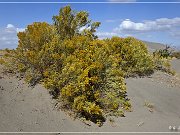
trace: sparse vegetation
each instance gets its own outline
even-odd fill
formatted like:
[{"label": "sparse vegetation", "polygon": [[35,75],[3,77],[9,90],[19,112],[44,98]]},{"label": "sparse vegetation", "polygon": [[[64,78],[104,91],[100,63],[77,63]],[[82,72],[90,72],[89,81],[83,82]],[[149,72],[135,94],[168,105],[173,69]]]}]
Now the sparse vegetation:
[{"label": "sparse vegetation", "polygon": [[[99,26],[101,22],[93,22],[88,19],[89,14],[86,11],[74,12],[69,5],[59,10],[59,15],[53,17],[54,23],[51,25],[45,22],[36,22],[31,25],[28,25],[25,31],[18,33],[19,43],[17,49],[13,50],[7,50],[8,53],[5,57],[6,61],[5,64],[9,70],[20,73],[25,77],[26,81],[32,85],[41,82],[57,100],[61,102],[61,106],[76,113],[79,117],[83,117],[100,125],[105,121],[106,117],[110,115],[117,116],[124,116],[124,110],[130,110],[131,106],[127,97],[126,86],[124,80],[125,77],[136,75],[146,75],[150,73],[155,69],[164,69],[164,66],[168,66],[163,63],[166,58],[162,58],[158,53],[153,56],[148,53],[146,46],[144,43],[132,37],[124,38],[114,37],[110,39],[100,40],[95,34],[96,30]],[[86,27],[83,31],[79,31],[81,27]]]},{"label": "sparse vegetation", "polygon": [[146,101],[145,100],[144,106],[146,106],[150,112],[153,112],[154,110],[154,104],[150,102]]},{"label": "sparse vegetation", "polygon": [[172,51],[170,50],[170,46],[166,46],[165,49],[155,50],[157,51],[153,52],[153,58],[155,66],[155,69],[163,71],[171,74],[174,75],[175,73],[171,70],[170,61],[172,58]]},{"label": "sparse vegetation", "polygon": [[180,59],[180,51],[176,52],[173,52],[171,56],[176,58],[179,59]]},{"label": "sparse vegetation", "polygon": [[158,54],[160,57],[166,58],[171,57],[172,51],[170,50],[170,46],[166,45],[165,49],[156,50],[153,54],[156,55]]},{"label": "sparse vegetation", "polygon": [[146,101],[145,100],[144,106],[149,107],[147,108],[153,109],[154,108],[154,104],[150,102]]}]

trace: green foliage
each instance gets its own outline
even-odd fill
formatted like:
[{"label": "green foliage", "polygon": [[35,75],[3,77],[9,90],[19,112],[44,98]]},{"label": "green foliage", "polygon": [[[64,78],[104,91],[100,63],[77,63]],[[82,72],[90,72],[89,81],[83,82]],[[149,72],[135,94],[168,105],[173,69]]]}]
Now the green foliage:
[{"label": "green foliage", "polygon": [[171,48],[168,46],[167,45],[165,49],[155,50],[157,51],[153,52],[153,57],[155,68],[156,70],[160,70],[171,74],[174,74],[172,70],[171,69],[170,61],[171,59],[171,53],[172,53],[169,49]]},{"label": "green foliage", "polygon": [[[42,53],[44,46],[45,46],[51,42],[53,42],[55,37],[54,32],[53,26],[50,25],[44,22],[36,22],[31,25],[28,25],[25,31],[24,32],[20,32],[18,33],[19,43],[17,49],[8,53],[10,58],[9,61],[13,61],[11,62],[12,64],[8,66],[12,69],[17,71],[23,73],[27,81],[34,85],[36,83],[42,78],[42,74],[44,70],[48,66],[43,59]],[[43,66],[46,65],[46,67]]]},{"label": "green foliage", "polygon": [[157,50],[154,52],[152,53],[155,55],[160,55],[160,57],[167,58],[171,56],[172,52],[172,51],[169,50],[170,48],[171,47],[166,45],[165,49],[161,49]]},{"label": "green foliage", "polygon": [[[54,25],[61,40],[67,39],[71,39],[73,36],[82,35],[82,34],[88,36],[92,38],[96,38],[96,36],[92,33],[96,32],[96,28],[98,28],[100,24],[100,22],[95,22],[91,23],[91,20],[88,19],[89,14],[88,13],[84,11],[76,12],[72,10],[70,6],[66,6],[66,7],[60,9],[59,14],[60,15],[53,16]],[[83,27],[88,27],[82,32],[79,30]]]},{"label": "green foliage", "polygon": [[[10,69],[17,72],[21,73],[30,84],[34,85],[40,81],[46,88],[48,88],[55,98],[60,101],[65,108],[73,111],[80,116],[99,124],[105,121],[105,117],[109,115],[118,116],[124,116],[124,110],[130,110],[131,106],[127,97],[126,86],[124,80],[124,78],[135,74],[142,75],[146,74],[155,69],[157,64],[154,60],[155,56],[154,57],[149,54],[145,45],[140,41],[132,37],[124,38],[114,37],[110,39],[99,40],[95,34],[96,30],[100,24],[99,22],[92,23],[88,18],[88,13],[83,11],[77,12],[73,11],[69,5],[59,10],[59,15],[53,17],[54,24],[52,25],[42,22],[37,22],[28,26],[24,32],[18,32],[19,44],[16,50],[7,50],[8,53],[6,58]],[[83,31],[79,31],[83,26],[87,27]],[[161,65],[163,63],[157,63]]]},{"label": "green foliage", "polygon": [[2,58],[0,58],[0,64],[4,64],[5,62],[6,61]]},{"label": "green foliage", "polygon": [[[118,57],[113,53],[109,53],[109,48],[105,41],[97,40],[90,40],[89,37],[81,36],[76,36],[69,40],[65,40],[63,44],[67,50],[63,52],[64,54],[63,63],[62,68],[60,72],[55,71],[51,71],[50,75],[49,75],[44,79],[44,83],[47,88],[54,89],[55,87],[59,89],[59,100],[63,101],[65,107],[67,106],[76,112],[92,120],[96,117],[96,121],[107,113],[111,111],[117,112],[120,107],[128,109],[127,106],[128,101],[126,98],[126,89],[123,76],[124,76],[124,72],[120,68],[118,64]],[[130,104],[128,104],[128,107],[130,107]]]},{"label": "green foliage", "polygon": [[123,71],[125,71],[126,75],[127,76],[131,76],[135,74],[137,74],[141,75],[146,74],[150,72],[154,69],[154,64],[152,58],[152,57],[148,52],[146,45],[142,42],[132,37],[122,38],[116,37],[112,37],[114,38],[108,39],[106,40],[109,45],[112,49],[112,52],[114,52],[118,55],[119,59],[119,64]]}]

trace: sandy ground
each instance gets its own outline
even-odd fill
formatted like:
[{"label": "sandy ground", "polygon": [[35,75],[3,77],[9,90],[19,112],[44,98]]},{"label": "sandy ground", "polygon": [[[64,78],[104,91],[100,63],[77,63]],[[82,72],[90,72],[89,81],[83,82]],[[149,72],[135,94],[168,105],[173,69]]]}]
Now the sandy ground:
[{"label": "sandy ground", "polygon": [[[29,87],[23,80],[19,80],[15,77],[4,75],[2,72],[2,67],[0,64],[0,132],[170,132],[167,134],[172,134],[173,131],[169,131],[169,126],[173,126],[180,127],[180,80],[178,75],[173,77],[167,74],[161,72],[157,72],[150,77],[140,78],[130,78],[126,80],[127,84],[127,88],[128,96],[131,99],[132,107],[133,105],[132,112],[125,112],[126,117],[112,118],[115,122],[109,122],[109,117],[102,127],[98,127],[98,126],[90,122],[86,122],[86,124],[81,121],[77,119],[75,120],[71,117],[65,112],[59,110],[55,107],[56,101],[52,99],[47,90],[40,85],[37,85],[33,88]],[[180,60],[173,60],[172,67],[176,70],[179,75],[180,72]],[[50,135],[55,135],[58,133],[47,133]],[[180,133],[180,129],[178,131],[174,131]],[[65,134],[71,135],[71,133],[67,133]],[[110,135],[113,133],[105,133]],[[148,133],[143,133],[145,135]]]}]

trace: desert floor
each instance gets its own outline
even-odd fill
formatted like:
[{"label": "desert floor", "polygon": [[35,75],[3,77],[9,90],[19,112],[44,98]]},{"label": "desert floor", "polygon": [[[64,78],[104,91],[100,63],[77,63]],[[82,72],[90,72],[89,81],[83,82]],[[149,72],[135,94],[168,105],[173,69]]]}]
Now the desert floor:
[{"label": "desert floor", "polygon": [[[139,78],[129,78],[126,80],[127,84],[127,88],[128,96],[133,107],[131,112],[126,112],[125,115],[127,117],[118,117],[120,118],[113,117],[114,122],[110,122],[109,118],[107,118],[107,121],[100,127],[90,122],[83,122],[78,119],[74,119],[68,115],[68,113],[57,109],[56,101],[52,99],[47,89],[43,88],[40,84],[35,86],[34,88],[30,87],[22,80],[20,80],[14,76],[8,75],[3,74],[2,66],[0,64],[0,132],[105,132],[109,135],[113,134],[112,132],[170,132],[167,134],[172,134],[173,130],[169,130],[169,126],[173,126],[180,127],[180,60],[173,60],[172,65],[173,69],[177,72],[177,76],[171,76],[165,73],[159,72],[155,73],[149,77]],[[58,133],[46,133],[50,135],[55,135]],[[62,134],[66,134],[70,135],[73,133],[59,133]],[[89,133],[80,133],[83,134],[91,134]],[[176,131],[180,133],[180,129]],[[90,133],[93,134],[99,134],[97,133]],[[143,133],[145,135],[148,133]]]}]

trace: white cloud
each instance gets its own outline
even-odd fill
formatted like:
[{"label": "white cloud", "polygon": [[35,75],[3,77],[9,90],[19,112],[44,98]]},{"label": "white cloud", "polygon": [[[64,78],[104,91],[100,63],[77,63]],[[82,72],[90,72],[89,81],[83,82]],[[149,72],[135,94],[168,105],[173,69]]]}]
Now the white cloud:
[{"label": "white cloud", "polygon": [[18,39],[17,37],[17,33],[21,31],[23,31],[26,29],[22,28],[18,28],[16,27],[12,24],[6,24],[8,25],[4,28],[0,28],[0,49],[9,48],[16,48],[17,46]]},{"label": "white cloud", "polygon": [[84,26],[80,28],[79,31],[81,32],[86,29],[86,26]]},{"label": "white cloud", "polygon": [[114,36],[119,34],[112,32],[111,32],[97,32],[97,35],[100,36]]},{"label": "white cloud", "polygon": [[180,34],[180,17],[176,17],[174,18],[160,18],[152,20],[134,21],[130,19],[125,19],[120,22],[119,26],[114,28],[113,31],[114,32],[120,34],[124,36],[129,35],[131,35],[137,38],[151,41],[164,42],[172,42],[174,45],[179,46]]},{"label": "white cloud", "polygon": [[86,29],[89,30],[90,30],[90,27],[85,26],[81,26],[83,27],[79,28],[79,32],[81,32]]},{"label": "white cloud", "polygon": [[17,33],[20,32],[26,31],[25,30],[25,28],[16,28]]},{"label": "white cloud", "polygon": [[14,25],[10,24],[9,25],[8,23],[6,28],[8,29],[15,28]]},{"label": "white cloud", "polygon": [[13,26],[15,25],[9,24],[8,23],[5,29],[4,28],[5,32],[10,33],[16,33],[16,28]]},{"label": "white cloud", "polygon": [[115,36],[119,36],[119,34],[114,32],[97,32],[96,35],[101,39],[110,37]]},{"label": "white cloud", "polygon": [[177,17],[175,18],[170,19],[166,18],[162,18],[154,20],[147,20],[140,22],[134,22],[129,19],[127,19],[121,22],[122,23],[118,26],[120,27],[115,28],[114,31],[122,31],[120,32],[124,31],[139,32],[157,31],[160,31],[169,30],[176,27],[180,27],[180,18]]}]

